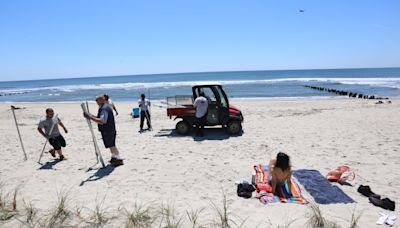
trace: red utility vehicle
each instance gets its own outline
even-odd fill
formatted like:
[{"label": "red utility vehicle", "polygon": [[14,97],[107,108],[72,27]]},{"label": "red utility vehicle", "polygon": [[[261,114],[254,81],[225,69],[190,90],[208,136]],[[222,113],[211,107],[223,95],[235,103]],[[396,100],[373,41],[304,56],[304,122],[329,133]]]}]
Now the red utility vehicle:
[{"label": "red utility vehicle", "polygon": [[221,125],[230,134],[238,134],[241,132],[242,128],[243,117],[241,111],[234,106],[230,105],[226,94],[223,89],[222,85],[215,83],[208,84],[197,84],[192,87],[192,91],[193,95],[180,95],[173,97],[168,97],[167,100],[168,105],[167,114],[170,118],[174,117],[174,119],[181,119],[176,125],[176,130],[178,134],[188,134],[192,127],[196,125],[195,110],[193,103],[198,96],[200,92],[203,92],[208,101],[208,107],[207,120],[205,126],[214,126]]}]

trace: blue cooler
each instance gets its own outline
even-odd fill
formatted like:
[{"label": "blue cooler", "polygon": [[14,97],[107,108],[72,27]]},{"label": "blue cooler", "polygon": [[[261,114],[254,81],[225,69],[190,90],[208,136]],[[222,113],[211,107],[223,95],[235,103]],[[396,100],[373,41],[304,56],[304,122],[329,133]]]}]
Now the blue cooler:
[{"label": "blue cooler", "polygon": [[134,108],[133,107],[132,112],[131,114],[133,118],[139,118],[140,114],[140,112],[139,108]]}]

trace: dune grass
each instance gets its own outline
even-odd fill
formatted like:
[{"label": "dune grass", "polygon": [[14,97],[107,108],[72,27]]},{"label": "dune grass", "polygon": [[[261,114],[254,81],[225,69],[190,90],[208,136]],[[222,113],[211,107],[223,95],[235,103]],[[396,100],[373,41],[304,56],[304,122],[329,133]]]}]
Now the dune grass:
[{"label": "dune grass", "polygon": [[188,217],[188,219],[192,225],[192,228],[200,228],[203,226],[199,225],[198,220],[200,215],[204,210],[204,208],[199,208],[201,209],[194,209],[186,210],[186,213]]},{"label": "dune grass", "polygon": [[292,219],[286,218],[284,224],[282,225],[278,225],[277,228],[287,228],[291,227],[291,225],[298,219]]},{"label": "dune grass", "polygon": [[106,225],[112,218],[113,217],[109,215],[109,208],[107,207],[105,207],[104,202],[106,197],[104,196],[101,201],[96,200],[96,203],[95,208],[92,212],[89,217],[89,221],[88,221],[92,226],[99,227]]},{"label": "dune grass", "polygon": [[160,209],[160,214],[162,215],[161,220],[160,227],[171,228],[177,228],[182,227],[182,221],[183,217],[176,212],[175,207],[173,203],[167,202],[169,203],[162,203]]},{"label": "dune grass", "polygon": [[128,209],[124,207],[119,211],[121,211],[126,215],[124,227],[129,228],[150,228],[157,218],[157,216],[151,213],[152,209],[152,207],[135,202],[132,209]]},{"label": "dune grass", "polygon": [[31,202],[28,203],[24,202],[25,212],[26,219],[25,219],[24,223],[30,227],[36,227],[39,222],[40,221],[36,221],[36,218],[38,211]]},{"label": "dune grass", "polygon": [[69,192],[63,190],[57,193],[58,196],[56,204],[53,209],[52,209],[48,218],[45,223],[46,223],[45,227],[53,228],[58,227],[66,226],[67,219],[71,219],[73,214],[68,205],[69,196]]},{"label": "dune grass", "polygon": [[340,226],[335,223],[326,219],[323,215],[322,212],[319,207],[315,202],[309,201],[309,206],[308,220],[306,224],[306,227],[315,228],[337,228]]},{"label": "dune grass", "polygon": [[214,202],[211,202],[211,205],[215,212],[216,217],[213,222],[213,226],[216,227],[226,228],[239,227],[243,227],[247,219],[243,220],[236,215],[232,213],[229,207],[226,196],[224,190],[222,195],[223,197],[221,206],[216,205]]},{"label": "dune grass", "polygon": [[5,192],[4,187],[4,183],[1,182],[0,185],[0,221],[5,221],[9,220],[14,217],[17,213],[17,198],[19,190],[19,186],[14,189],[11,199],[10,198],[10,193]]},{"label": "dune grass", "polygon": [[[99,201],[96,200],[96,204],[93,210],[81,207],[70,207],[69,203],[70,199],[69,191],[61,191],[57,193],[57,200],[48,212],[36,209],[32,202],[27,202],[19,197],[19,186],[10,192],[4,191],[4,185],[0,183],[0,226],[14,224],[13,220],[21,223],[21,227],[41,228],[66,227],[102,227],[113,226],[131,228],[140,228],[161,227],[169,228],[190,227],[194,228],[213,227],[228,228],[239,227],[243,227],[247,219],[243,220],[233,212],[228,202],[226,194],[223,192],[220,202],[216,201],[210,201],[210,207],[190,208],[183,211],[187,214],[181,214],[176,209],[173,203],[161,203],[158,210],[150,204],[143,204],[135,203],[130,207],[120,207],[116,211],[106,207],[105,201],[105,197]],[[329,228],[334,228],[339,227],[337,223],[331,221],[324,215],[318,204],[309,200],[306,224],[300,225],[295,223],[299,219],[287,219],[280,224],[264,223],[258,227],[277,227],[281,228],[296,227]],[[345,219],[337,218],[345,221],[343,227],[355,228],[360,227],[359,223],[362,213],[357,213],[354,207],[350,218]],[[113,219],[114,223],[110,224]],[[23,204],[19,203],[21,200]]]},{"label": "dune grass", "polygon": [[350,223],[349,228],[356,228],[360,227],[358,225],[358,223],[362,215],[362,213],[361,211],[358,215],[356,212],[355,208],[354,208],[352,213]]}]

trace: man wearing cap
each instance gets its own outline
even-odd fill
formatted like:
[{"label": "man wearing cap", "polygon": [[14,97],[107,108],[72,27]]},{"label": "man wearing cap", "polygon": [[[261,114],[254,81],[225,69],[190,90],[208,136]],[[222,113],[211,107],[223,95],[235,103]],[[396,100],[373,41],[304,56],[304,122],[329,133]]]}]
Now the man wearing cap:
[{"label": "man wearing cap", "polygon": [[96,97],[96,102],[99,106],[98,114],[95,116],[89,113],[84,113],[85,118],[92,120],[98,124],[98,129],[101,133],[103,141],[105,147],[110,149],[111,153],[111,159],[110,161],[111,165],[115,166],[123,165],[123,159],[120,155],[118,149],[115,144],[116,136],[116,130],[114,117],[112,108],[108,104],[105,99],[103,95],[101,95]]}]

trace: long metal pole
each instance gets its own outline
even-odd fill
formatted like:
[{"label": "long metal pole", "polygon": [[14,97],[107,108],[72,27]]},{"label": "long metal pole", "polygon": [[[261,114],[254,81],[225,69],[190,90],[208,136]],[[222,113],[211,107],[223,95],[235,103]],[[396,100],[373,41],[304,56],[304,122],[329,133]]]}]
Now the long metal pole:
[{"label": "long metal pole", "polygon": [[[95,153],[97,161],[97,164],[100,161],[104,169],[105,165],[101,154],[96,140],[94,132],[92,126],[91,122],[88,118],[87,121],[92,137],[93,143],[94,143]],[[86,103],[86,107],[84,103],[81,104],[82,110],[87,113],[89,113],[89,108],[87,100]]]},{"label": "long metal pole", "polygon": [[[89,123],[91,130],[92,134],[95,148],[96,148],[97,155],[97,159],[100,160],[101,163],[104,169],[105,165],[100,151],[96,138],[95,137],[94,131],[93,133],[93,128],[90,120],[89,119]],[[89,114],[90,112],[88,102],[86,100],[86,109]]]},{"label": "long metal pole", "polygon": [[14,108],[12,105],[11,108],[15,122],[15,123],[17,130],[20,142],[24,155],[24,159],[26,162],[27,158],[27,155],[25,150],[24,147],[21,136],[18,125],[15,113]]},{"label": "long metal pole", "polygon": [[[49,135],[48,133],[49,137],[50,137],[56,124],[58,124],[58,113],[53,119],[51,129],[50,127]],[[45,150],[47,143],[49,139],[47,137],[46,140],[40,155],[38,162],[40,164],[41,159]]]},{"label": "long metal pole", "polygon": [[153,130],[153,125],[152,125],[150,117],[151,117],[151,110],[150,95],[150,89],[148,89],[148,96],[149,104],[148,109],[149,115],[148,115],[146,111],[145,114],[146,112],[146,117],[149,122],[150,126],[150,130]]}]

